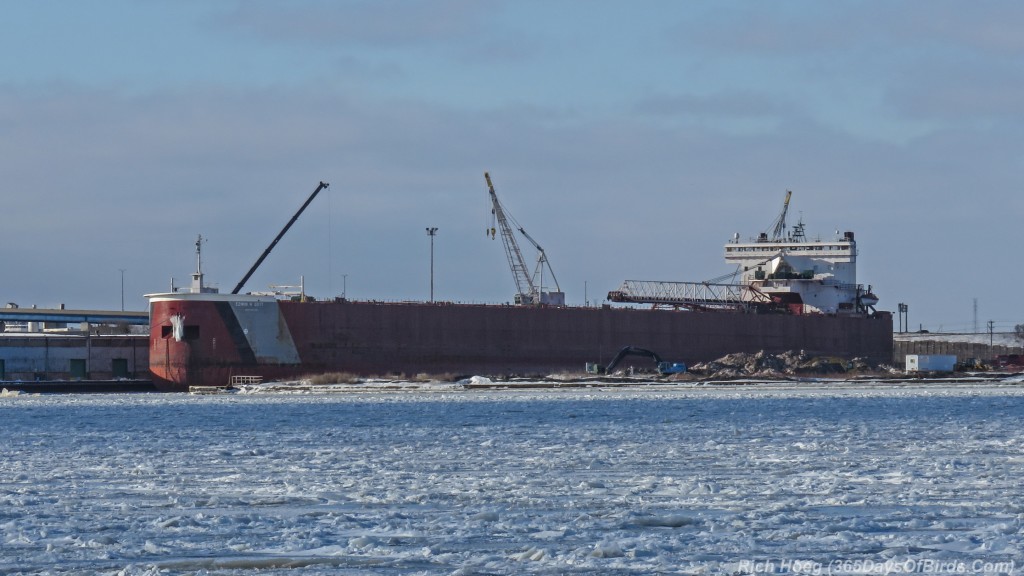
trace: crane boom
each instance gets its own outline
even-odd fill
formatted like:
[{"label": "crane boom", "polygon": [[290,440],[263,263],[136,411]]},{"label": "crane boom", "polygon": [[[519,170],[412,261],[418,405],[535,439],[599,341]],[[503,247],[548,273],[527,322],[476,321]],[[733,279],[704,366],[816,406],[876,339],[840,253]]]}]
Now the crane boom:
[{"label": "crane boom", "polygon": [[503,243],[512,274],[516,283],[517,291],[515,298],[517,304],[534,304],[534,295],[536,291],[531,277],[505,213],[504,209],[497,197],[496,192],[488,172],[484,173],[492,205],[492,213],[495,217],[499,226]]},{"label": "crane boom", "polygon": [[786,217],[792,193],[791,191],[787,190],[783,207],[781,212],[773,224],[772,241],[780,241],[785,240]]},{"label": "crane boom", "polygon": [[535,248],[538,252],[537,263],[534,272],[535,283],[539,290],[543,290],[543,267],[547,268],[555,285],[556,291],[561,292],[559,284],[544,250],[521,226],[518,230]]},{"label": "crane boom", "polygon": [[238,294],[245,284],[255,272],[272,250],[321,190],[328,187],[328,183],[321,181],[318,186],[294,215],[260,256],[255,263],[240,281],[233,290],[231,294]]}]

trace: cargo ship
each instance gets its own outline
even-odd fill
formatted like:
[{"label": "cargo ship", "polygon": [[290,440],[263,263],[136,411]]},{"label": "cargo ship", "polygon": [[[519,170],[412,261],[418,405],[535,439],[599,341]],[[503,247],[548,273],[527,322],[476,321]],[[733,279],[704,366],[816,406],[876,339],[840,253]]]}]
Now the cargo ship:
[{"label": "cargo ship", "polygon": [[[198,386],[226,386],[236,377],[278,380],[334,372],[363,376],[532,376],[583,372],[585,364],[606,362],[627,346],[655,351],[669,361],[692,364],[739,352],[803,350],[807,354],[888,362],[892,355],[892,314],[873,310],[878,297],[856,282],[856,243],[852,231],[827,240],[805,238],[802,223],[786,234],[783,208],[781,229],[742,243],[737,235],[725,245],[725,259],[737,266],[735,282],[660,282],[628,281],[608,295],[609,302],[598,306],[566,306],[561,291],[545,292],[540,284],[521,287],[513,304],[472,305],[443,302],[374,302],[335,298],[323,301],[307,297],[302,288],[296,293],[239,293],[243,284],[297,217],[297,213],[230,295],[204,284],[200,242],[196,243],[197,269],[189,286],[147,296],[150,303],[150,367],[155,384],[162,390],[181,391]],[[503,238],[507,230],[495,197]],[[505,247],[511,263],[519,250]]]}]

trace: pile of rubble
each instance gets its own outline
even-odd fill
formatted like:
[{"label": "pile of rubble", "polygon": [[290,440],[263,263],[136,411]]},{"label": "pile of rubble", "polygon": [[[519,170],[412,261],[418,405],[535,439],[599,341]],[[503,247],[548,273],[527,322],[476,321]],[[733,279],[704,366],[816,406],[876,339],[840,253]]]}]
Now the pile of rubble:
[{"label": "pile of rubble", "polygon": [[755,377],[760,378],[787,378],[796,375],[819,375],[864,373],[878,371],[881,367],[873,366],[860,357],[850,360],[833,357],[814,357],[806,355],[803,351],[790,351],[779,354],[772,354],[762,351],[755,353],[734,353],[706,363],[699,363],[689,368],[689,373],[706,378],[722,379]]}]

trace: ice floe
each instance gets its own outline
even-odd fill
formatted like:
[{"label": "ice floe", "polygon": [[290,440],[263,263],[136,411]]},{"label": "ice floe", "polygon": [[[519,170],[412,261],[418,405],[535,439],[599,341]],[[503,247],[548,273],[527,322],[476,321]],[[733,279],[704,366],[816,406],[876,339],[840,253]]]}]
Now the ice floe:
[{"label": "ice floe", "polygon": [[560,389],[472,389],[429,382],[384,384],[352,393],[270,386],[225,395],[26,395],[0,398],[0,416],[6,435],[0,446],[0,574],[315,574],[814,573],[875,573],[866,568],[960,566],[973,573],[1010,573],[1024,565],[1024,492],[1020,480],[1024,454],[1024,388],[1016,381],[982,384],[777,383],[695,387],[691,385]]}]

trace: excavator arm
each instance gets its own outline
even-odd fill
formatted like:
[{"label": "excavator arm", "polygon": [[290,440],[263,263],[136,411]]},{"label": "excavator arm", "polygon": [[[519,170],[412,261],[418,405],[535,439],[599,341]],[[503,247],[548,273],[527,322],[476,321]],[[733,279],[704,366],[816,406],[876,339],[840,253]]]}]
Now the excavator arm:
[{"label": "excavator arm", "polygon": [[625,357],[633,355],[652,358],[656,364],[660,364],[662,361],[661,357],[653,351],[637,347],[630,346],[626,346],[619,351],[605,369],[605,373],[611,374],[617,366]]},{"label": "excavator arm", "polygon": [[639,356],[648,357],[654,360],[658,372],[662,375],[666,375],[682,373],[686,371],[686,366],[682,363],[665,362],[657,353],[647,349],[631,346],[626,346],[620,350],[603,371],[607,374],[611,374],[622,360],[628,356]]}]

